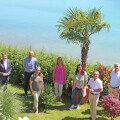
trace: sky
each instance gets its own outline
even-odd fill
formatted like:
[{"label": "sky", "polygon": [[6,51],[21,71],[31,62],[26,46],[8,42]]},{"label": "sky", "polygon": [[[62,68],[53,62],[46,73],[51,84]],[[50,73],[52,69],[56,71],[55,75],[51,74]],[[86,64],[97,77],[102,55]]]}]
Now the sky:
[{"label": "sky", "polygon": [[60,34],[57,29],[56,25],[60,23],[56,22],[62,17],[64,16],[64,12],[69,8],[76,7],[82,9],[86,11],[89,9],[98,8],[102,6],[101,12],[104,13],[104,21],[110,23],[111,27],[109,32],[108,33],[105,29],[100,32],[91,36],[90,38],[91,42],[89,50],[88,61],[88,63],[93,64],[94,64],[98,61],[103,64],[106,65],[112,65],[116,62],[120,62],[119,52],[120,50],[120,42],[119,38],[120,34],[120,7],[119,9],[120,1],[118,0],[43,0],[45,1],[37,0],[23,0],[25,1],[17,0],[0,0],[0,42],[8,44],[12,44],[17,45],[21,47],[27,46],[28,47],[32,46],[33,48],[40,49],[38,50],[44,49],[48,52],[52,52],[63,56],[66,55],[69,57],[78,58],[80,59],[81,55],[81,50],[80,46],[72,44],[73,43],[68,44],[65,40],[61,40],[59,36]]}]

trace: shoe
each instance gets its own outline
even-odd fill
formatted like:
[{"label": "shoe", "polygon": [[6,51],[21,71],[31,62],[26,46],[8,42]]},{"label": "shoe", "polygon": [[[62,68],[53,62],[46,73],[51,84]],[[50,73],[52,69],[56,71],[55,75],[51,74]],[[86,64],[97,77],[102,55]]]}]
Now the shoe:
[{"label": "shoe", "polygon": [[27,97],[27,94],[25,92],[24,97]]},{"label": "shoe", "polygon": [[77,109],[79,110],[79,105],[77,105]]},{"label": "shoe", "polygon": [[91,115],[88,119],[92,120],[92,119]]},{"label": "shoe", "polygon": [[71,110],[74,108],[74,105],[70,105],[72,106],[68,109]]}]

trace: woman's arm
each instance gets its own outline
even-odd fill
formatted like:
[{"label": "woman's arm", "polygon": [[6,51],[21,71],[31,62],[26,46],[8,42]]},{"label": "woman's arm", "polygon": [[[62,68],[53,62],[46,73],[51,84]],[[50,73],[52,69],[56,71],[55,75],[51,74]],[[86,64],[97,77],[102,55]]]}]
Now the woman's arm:
[{"label": "woman's arm", "polygon": [[53,75],[53,83],[55,83],[55,78],[54,80],[55,73],[56,65],[54,66]]},{"label": "woman's arm", "polygon": [[74,89],[74,80],[72,80],[71,82],[72,92]]},{"label": "woman's arm", "polygon": [[82,91],[83,92],[84,91],[86,84],[87,86],[87,82],[86,80],[83,86]]},{"label": "woman's arm", "polygon": [[84,80],[85,81],[83,86],[82,91],[83,92],[87,84],[87,78],[88,80],[87,73],[85,71]]},{"label": "woman's arm", "polygon": [[32,96],[34,96],[34,93],[32,87],[32,81],[30,79],[30,88]]},{"label": "woman's arm", "polygon": [[66,67],[64,65],[64,75],[65,81],[64,79],[64,84],[66,84]]},{"label": "woman's arm", "polygon": [[44,82],[42,80],[42,95],[44,92]]}]

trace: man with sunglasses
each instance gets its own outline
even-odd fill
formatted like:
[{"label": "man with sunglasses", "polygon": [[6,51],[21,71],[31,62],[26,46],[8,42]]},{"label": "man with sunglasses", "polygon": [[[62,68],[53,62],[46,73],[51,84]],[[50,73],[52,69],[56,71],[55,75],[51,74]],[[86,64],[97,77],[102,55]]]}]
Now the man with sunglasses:
[{"label": "man with sunglasses", "polygon": [[[112,70],[110,79],[108,80],[106,85],[108,87],[108,92],[109,92],[109,94],[113,94],[116,99],[119,99],[119,93],[120,93],[120,64],[119,63],[116,63],[114,64],[114,69]],[[110,84],[109,83],[110,83]],[[108,85],[109,84],[109,85]]]}]

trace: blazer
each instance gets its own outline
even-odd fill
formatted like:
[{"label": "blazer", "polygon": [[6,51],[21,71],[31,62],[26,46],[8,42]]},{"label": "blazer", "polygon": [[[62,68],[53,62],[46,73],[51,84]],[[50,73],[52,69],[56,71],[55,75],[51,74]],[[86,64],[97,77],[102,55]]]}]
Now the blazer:
[{"label": "blazer", "polygon": [[3,84],[8,83],[9,79],[9,76],[3,76],[4,73],[8,73],[10,76],[12,68],[10,60],[7,60],[7,72],[6,72],[3,62],[3,60],[1,60],[0,63],[0,84]]}]

